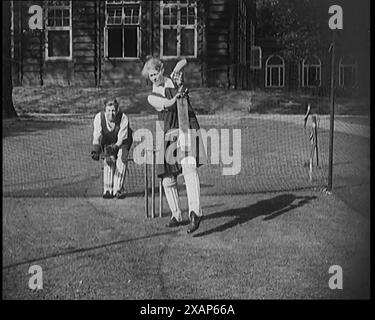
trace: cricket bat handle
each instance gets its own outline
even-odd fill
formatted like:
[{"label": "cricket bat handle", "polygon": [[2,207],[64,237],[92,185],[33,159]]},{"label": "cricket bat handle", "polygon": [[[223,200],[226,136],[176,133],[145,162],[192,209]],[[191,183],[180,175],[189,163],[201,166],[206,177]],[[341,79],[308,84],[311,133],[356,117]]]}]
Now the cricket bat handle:
[{"label": "cricket bat handle", "polygon": [[173,71],[176,72],[180,72],[187,64],[187,60],[185,59],[183,59],[179,61],[176,65]]}]

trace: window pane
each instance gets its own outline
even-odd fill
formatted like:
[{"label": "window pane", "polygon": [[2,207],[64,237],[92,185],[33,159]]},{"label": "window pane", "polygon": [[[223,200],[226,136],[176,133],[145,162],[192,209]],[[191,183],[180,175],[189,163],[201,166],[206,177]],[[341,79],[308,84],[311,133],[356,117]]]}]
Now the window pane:
[{"label": "window pane", "polygon": [[54,10],[50,9],[47,12],[47,16],[48,26],[52,26],[56,25],[53,23],[55,23],[54,16]]},{"label": "window pane", "polygon": [[308,67],[304,66],[303,69],[303,86],[307,86],[309,85],[308,80]]},{"label": "window pane", "polygon": [[128,6],[124,8],[125,16],[125,24],[138,24],[139,10],[139,8],[132,6]]},{"label": "window pane", "polygon": [[350,67],[344,67],[343,78],[344,84],[343,82],[344,87],[349,88],[354,86],[355,84],[355,72],[354,68]]},{"label": "window pane", "polygon": [[54,5],[55,6],[68,6],[70,5],[70,1],[59,1],[57,0],[51,1],[52,0],[48,1],[48,5],[50,6]]},{"label": "window pane", "polygon": [[303,84],[301,84],[305,87],[309,85],[309,80],[308,78],[309,68],[305,66],[303,68]]},{"label": "window pane", "polygon": [[279,86],[279,72],[278,68],[272,68],[271,71],[271,86]]},{"label": "window pane", "polygon": [[339,82],[340,86],[343,86],[344,82],[343,84],[344,76],[344,69],[341,65],[340,69],[340,73],[339,76],[340,74]]},{"label": "window pane", "polygon": [[181,32],[181,55],[189,56],[193,56],[194,54],[194,30],[192,29],[182,29]]},{"label": "window pane", "polygon": [[271,68],[269,67],[267,67],[267,80],[266,85],[268,88],[271,84]]},{"label": "window pane", "polygon": [[310,67],[309,70],[309,75],[308,84],[310,86],[318,86],[319,84],[319,71],[317,67]]},{"label": "window pane", "polygon": [[163,9],[163,25],[177,25],[177,7],[169,7]]},{"label": "window pane", "polygon": [[63,16],[63,11],[59,9],[55,10],[55,16],[57,19],[61,19]]},{"label": "window pane", "polygon": [[268,65],[273,65],[275,66],[282,65],[283,61],[277,56],[275,56],[271,57],[268,61]]},{"label": "window pane", "polygon": [[137,27],[126,27],[124,30],[125,42],[124,47],[125,57],[137,57],[137,45],[138,41],[137,31]]},{"label": "window pane", "polygon": [[251,50],[251,66],[255,68],[261,68],[261,49],[258,47],[252,47]]},{"label": "window pane", "polygon": [[188,9],[183,7],[182,7],[180,11],[181,13],[181,25],[187,25],[188,23]]},{"label": "window pane", "polygon": [[139,8],[133,10],[132,24],[138,24],[139,22],[139,18],[140,12]]},{"label": "window pane", "polygon": [[170,23],[173,25],[177,25],[177,7],[172,7],[171,10],[171,16]]},{"label": "window pane", "polygon": [[344,65],[353,65],[357,62],[356,61],[353,57],[350,56],[346,56],[342,58],[341,63]]},{"label": "window pane", "polygon": [[50,1],[49,3],[50,7],[48,8],[47,15],[47,23],[49,27],[53,27],[70,26],[70,10],[66,8],[67,9],[55,9],[54,6],[60,4],[58,3],[62,3],[62,1],[58,1],[58,2],[54,1]]},{"label": "window pane", "polygon": [[60,18],[56,18],[55,21],[55,26],[59,27],[62,26],[62,19]]},{"label": "window pane", "polygon": [[169,25],[170,23],[170,12],[169,8],[164,8],[163,11],[163,25]]},{"label": "window pane", "polygon": [[118,25],[122,24],[122,8],[112,8],[107,10],[107,24],[114,24]]},{"label": "window pane", "polygon": [[108,56],[111,57],[122,57],[123,40],[122,33],[122,28],[112,28],[108,29]]},{"label": "window pane", "polygon": [[309,82],[310,84],[314,84],[316,82],[317,78],[317,69],[314,67],[310,67],[309,72]]},{"label": "window pane", "polygon": [[49,18],[53,19],[55,15],[55,10],[53,9],[48,9],[47,13],[48,17]]},{"label": "window pane", "polygon": [[194,25],[195,23],[195,9],[193,8],[189,8],[188,11],[188,24],[190,25]]},{"label": "window pane", "polygon": [[70,35],[69,31],[48,31],[48,56],[51,57],[69,57],[70,55]]},{"label": "window pane", "polygon": [[125,19],[124,23],[127,24],[131,24],[132,20],[132,10],[130,9],[126,9],[124,10],[125,12]]},{"label": "window pane", "polygon": [[175,29],[170,29],[168,30],[163,30],[163,54],[166,56],[177,56],[177,30]]}]

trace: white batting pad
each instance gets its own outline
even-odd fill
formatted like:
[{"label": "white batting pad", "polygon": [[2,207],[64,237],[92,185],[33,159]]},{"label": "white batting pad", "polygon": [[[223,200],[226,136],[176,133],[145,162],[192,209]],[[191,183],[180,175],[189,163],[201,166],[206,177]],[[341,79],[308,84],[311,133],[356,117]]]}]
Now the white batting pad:
[{"label": "white batting pad", "polygon": [[181,161],[182,169],[186,171],[187,170],[195,170],[196,168],[196,158],[193,156],[186,156],[188,157],[184,157]]},{"label": "white batting pad", "polygon": [[173,217],[175,217],[177,221],[182,221],[182,217],[181,212],[179,198],[177,187],[176,179],[173,177],[166,177],[164,178],[163,179],[163,185],[167,201],[169,205]]},{"label": "white batting pad", "polygon": [[198,216],[202,216],[202,213],[200,201],[200,183],[198,174],[196,168],[194,169],[191,165],[187,166],[187,167],[183,165],[183,173],[185,181],[186,189],[187,193],[189,210],[189,215],[193,210]]},{"label": "white batting pad", "polygon": [[104,160],[103,176],[104,190],[104,194],[107,190],[108,191],[111,193],[113,193],[114,172],[115,167],[113,166],[109,166]]},{"label": "white batting pad", "polygon": [[123,188],[124,183],[126,176],[126,165],[122,162],[121,157],[121,155],[119,155],[117,160],[116,165],[114,176],[114,185],[113,189],[114,193],[115,194]]}]

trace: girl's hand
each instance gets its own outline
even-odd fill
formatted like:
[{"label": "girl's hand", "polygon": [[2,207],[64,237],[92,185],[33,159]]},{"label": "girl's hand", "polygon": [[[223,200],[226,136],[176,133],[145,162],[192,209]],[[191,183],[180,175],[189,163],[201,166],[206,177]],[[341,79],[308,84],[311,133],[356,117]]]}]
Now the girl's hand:
[{"label": "girl's hand", "polygon": [[164,108],[168,108],[172,106],[176,103],[177,99],[181,97],[181,93],[177,93],[172,99],[168,100],[166,100],[164,104]]}]

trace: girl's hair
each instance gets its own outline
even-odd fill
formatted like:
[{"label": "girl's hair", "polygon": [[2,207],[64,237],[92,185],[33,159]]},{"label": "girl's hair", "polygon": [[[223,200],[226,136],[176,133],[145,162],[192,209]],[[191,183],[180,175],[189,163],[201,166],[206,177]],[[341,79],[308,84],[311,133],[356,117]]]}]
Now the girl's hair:
[{"label": "girl's hair", "polygon": [[147,56],[149,57],[146,57],[146,61],[143,68],[141,73],[144,78],[148,79],[148,72],[150,69],[154,69],[158,71],[162,70],[163,68],[163,64],[159,58],[151,56]]},{"label": "girl's hair", "polygon": [[116,98],[114,99],[109,99],[105,101],[104,106],[104,110],[105,110],[107,106],[114,106],[116,110],[118,109],[119,105],[119,104]]}]

